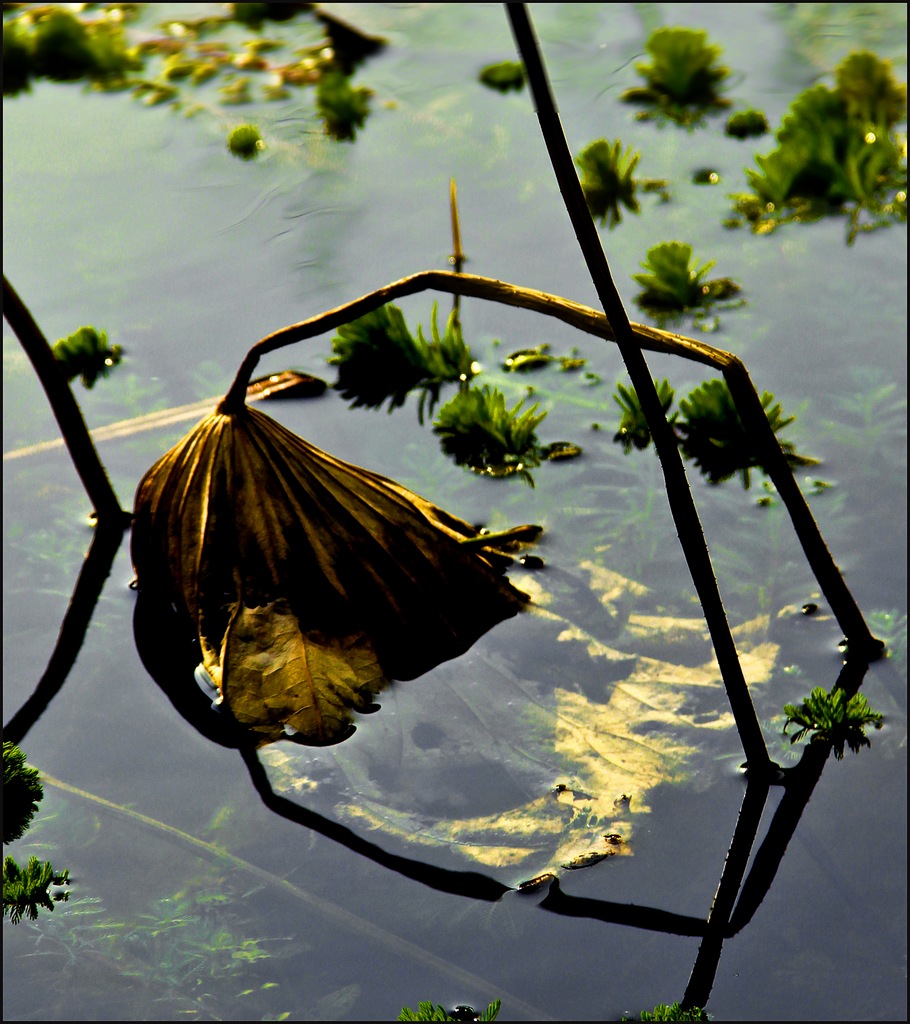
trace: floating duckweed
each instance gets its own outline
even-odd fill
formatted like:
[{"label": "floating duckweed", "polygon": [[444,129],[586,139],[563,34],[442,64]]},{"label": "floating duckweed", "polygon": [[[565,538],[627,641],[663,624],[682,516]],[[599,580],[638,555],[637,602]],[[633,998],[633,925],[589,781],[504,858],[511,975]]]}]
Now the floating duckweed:
[{"label": "floating duckweed", "polygon": [[245,160],[254,159],[265,146],[257,127],[252,124],[243,124],[232,129],[228,136],[227,143],[228,148],[233,155]]},{"label": "floating duckweed", "polygon": [[353,141],[356,136],[356,131],[362,127],[369,113],[369,99],[372,94],[371,90],[364,87],[352,87],[349,76],[336,69],[322,74],[317,85],[317,109],[325,124],[326,133],[338,141]]},{"label": "floating duckweed", "polygon": [[479,77],[480,82],[490,88],[503,92],[511,90],[520,90],[524,84],[524,71],[522,63],[511,61],[505,61],[500,63],[488,65],[481,70]]},{"label": "floating duckweed", "polygon": [[734,113],[728,118],[724,132],[731,137],[742,139],[749,137],[765,135],[770,129],[766,116],[761,111],[750,109]]},{"label": "floating duckweed", "polygon": [[702,168],[694,172],[692,180],[696,184],[714,185],[720,182],[720,176],[716,170],[709,168]]},{"label": "floating duckweed", "polygon": [[123,350],[120,345],[109,346],[107,334],[91,326],[84,326],[64,339],[59,339],[53,347],[53,354],[69,381],[81,376],[83,387],[92,388],[98,377],[106,377],[113,367],[121,362]]}]

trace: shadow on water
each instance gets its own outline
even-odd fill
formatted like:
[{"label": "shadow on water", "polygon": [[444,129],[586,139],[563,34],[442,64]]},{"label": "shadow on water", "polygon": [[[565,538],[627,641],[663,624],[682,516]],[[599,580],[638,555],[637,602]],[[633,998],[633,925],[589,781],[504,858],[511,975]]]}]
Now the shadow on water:
[{"label": "shadow on water", "polygon": [[[710,910],[705,918],[674,913],[660,908],[567,895],[554,875],[539,906],[550,913],[676,936],[702,938],[681,1005],[705,1007],[715,981],[725,941],[747,928],[770,890],[786,852],[828,760],[832,745],[812,742],[794,767],[780,770],[777,779],[746,775],[742,803]],[[164,650],[159,640],[173,611],[139,594],[134,615],[134,635],[143,665],[181,716],[209,741],[238,751],[261,802],[275,815],[326,838],[388,870],[437,891],[479,901],[496,902],[514,888],[476,871],[455,871],[389,852],[347,827],[274,792],[257,752],[256,738],[224,714],[218,713],[192,677],[198,651],[189,643],[177,656]],[[35,690],[5,727],[5,738],[19,744],[62,689],[76,659],[123,536],[120,527],[98,525],[61,626],[58,642]],[[848,660],[843,664],[835,685],[851,696],[858,692],[868,668],[867,663]],[[784,791],[763,838],[756,848],[761,820],[772,786]],[[535,1019],[552,1019],[516,997],[508,997],[513,1009],[527,1012]],[[148,823],[172,831],[169,826],[140,816]],[[66,787],[67,791],[92,799],[92,795]],[[122,809],[101,800],[103,806]]]}]

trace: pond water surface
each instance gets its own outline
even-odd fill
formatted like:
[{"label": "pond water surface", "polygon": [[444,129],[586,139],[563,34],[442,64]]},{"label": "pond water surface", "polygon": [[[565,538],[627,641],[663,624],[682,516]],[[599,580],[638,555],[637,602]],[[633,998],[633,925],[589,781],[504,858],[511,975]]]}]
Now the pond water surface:
[{"label": "pond water surface", "polygon": [[[512,405],[529,392],[547,413],[540,439],[580,443],[580,459],[541,465],[534,484],[476,477],[448,460],[411,399],[396,413],[349,408],[338,393],[267,408],[284,425],[337,456],[387,475],[464,519],[492,527],[542,523],[542,571],[511,571],[515,584],[548,592],[553,619],[523,614],[495,628],[469,652],[415,681],[392,685],[344,745],[317,750],[279,742],[253,758],[206,738],[166,692],[195,687],[186,653],[166,634],[139,658],[128,544],[120,545],[72,671],[20,740],[30,762],[51,777],[35,825],[10,851],[21,862],[33,854],[71,871],[71,899],[34,923],[4,924],[5,1019],[389,1019],[422,1000],[479,1007],[501,997],[501,1019],[614,1019],[682,999],[694,970],[715,1019],[902,1019],[906,1016],[906,230],[900,225],[847,240],[844,218],[789,225],[765,237],[721,227],[755,153],[772,149],[771,136],[742,143],[723,135],[723,114],[692,130],[640,121],[622,102],[649,31],[661,24],[704,28],[723,50],[734,108],[760,107],[775,128],[795,95],[829,73],[851,47],[870,46],[906,77],[906,8],[888,4],[531,4],[572,153],[604,136],[641,150],[640,174],[670,181],[670,202],[645,194],[641,214],[600,232],[619,290],[636,320],[634,274],[651,245],[678,238],[743,286],[744,305],[721,311],[716,331],[702,335],[689,315],[670,327],[740,355],[756,383],[798,416],[786,435],[821,463],[800,474],[823,533],[861,607],[892,651],[865,674],[862,691],[887,720],[868,748],[827,765],[787,833],[783,790],[771,788],[746,865],[776,864],[745,887],[737,927],[704,934],[745,793],[741,749],[720,689],[698,674],[711,653],[683,636],[700,613],[652,452],[624,456],[612,439],[619,419],[611,394],[625,373],[615,348],[531,313],[464,299],[461,318],[472,353]],[[44,81],[4,104],[4,270],[51,341],[92,322],[125,348],[124,364],[91,391],[74,386],[90,428],[224,394],[248,346],[264,335],[419,270],[445,268],[452,248],[447,189],[456,178],[468,271],[597,305],[525,91],[500,95],[477,82],[480,67],[515,55],[501,4],[320,4],[388,43],[354,77],[374,91],[370,116],[352,144],[324,136],[309,93],[231,108],[202,87],[196,116]],[[781,707],[838,680],[841,633],[822,598],[783,509],[760,485],[711,487],[689,471],[728,612],[751,665],[754,698],[772,758],[791,767],[800,752],[781,737]],[[4,721],[10,723],[44,674],[91,538],[88,500],[64,451],[53,448],[4,460]],[[524,857],[489,850],[518,842],[476,832],[477,823],[553,800],[560,784],[575,788],[587,832],[623,835],[623,853],[581,870],[561,869],[563,836]],[[4,322],[4,453],[56,439],[56,425],[31,368]],[[659,751],[652,774],[594,792],[621,748],[596,746],[591,718],[622,688],[647,726],[610,722],[608,733]],[[148,467],[192,426],[191,421],[98,443],[123,506]],[[588,359],[580,374],[552,367],[520,379],[499,369],[504,353],[544,343]],[[260,372],[293,366],[333,381],[330,335],[269,356]],[[267,146],[256,162],[233,159],[224,144],[230,126],[256,120]],[[683,394],[709,376],[694,364],[654,355],[648,365]],[[547,896],[511,890],[554,864],[560,880]],[[217,6],[172,4],[141,15],[149,33],[158,21]],[[401,301],[409,325],[428,324],[435,295]],[[609,615],[637,616],[639,648],[611,627]],[[668,685],[666,704],[641,682],[645,658]],[[591,654],[591,640],[623,648],[619,664]],[[777,618],[783,608],[818,602],[817,615]],[[167,679],[157,686],[143,663],[158,657]],[[701,167],[717,170],[719,186],[691,182]],[[293,39],[294,22],[269,34]]]}]

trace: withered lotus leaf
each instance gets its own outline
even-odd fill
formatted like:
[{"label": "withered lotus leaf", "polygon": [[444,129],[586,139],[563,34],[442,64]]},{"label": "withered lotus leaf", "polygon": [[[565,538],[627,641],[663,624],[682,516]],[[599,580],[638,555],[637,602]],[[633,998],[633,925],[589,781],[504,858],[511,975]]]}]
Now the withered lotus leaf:
[{"label": "withered lotus leaf", "polygon": [[266,742],[291,734],[299,741],[317,744],[336,742],[352,732],[352,710],[366,710],[388,679],[411,679],[466,650],[493,625],[515,614],[529,599],[509,583],[494,552],[462,541],[479,536],[477,530],[389,479],[336,458],[316,448],[253,407],[227,411],[223,403],[149,469],[137,489],[131,551],[140,589],[173,604],[199,639],[204,669],[219,689],[221,704]]}]

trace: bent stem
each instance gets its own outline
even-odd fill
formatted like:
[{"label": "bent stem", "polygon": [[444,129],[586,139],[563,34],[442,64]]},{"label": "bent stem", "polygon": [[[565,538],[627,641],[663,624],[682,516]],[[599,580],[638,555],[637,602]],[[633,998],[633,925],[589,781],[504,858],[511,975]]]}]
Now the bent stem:
[{"label": "bent stem", "polygon": [[131,515],[122,509],[95,448],[75,398],[53,354],[51,347],[29,311],[4,275],[3,282],[3,313],[33,365],[48,399],[77,472],[92,502],[99,522],[108,520],[127,526]]},{"label": "bent stem", "polygon": [[[823,538],[767,418],[745,365],[734,355],[697,340],[649,326],[630,323],[634,343],[642,349],[684,358],[718,370],[724,375],[743,424],[760,443],[764,467],[784,501],[807,559],[838,621],[857,653],[865,651],[872,657],[878,656],[883,646],[872,635]],[[602,340],[615,341],[615,333],[605,313],[558,296],[475,275],[431,269],[400,279],[336,308],[271,333],[255,344],[248,352],[227,395],[218,406],[223,411],[240,411],[246,400],[246,387],[262,356],[285,346],[326,333],[400,298],[429,290],[492,301],[550,316]]]}]

